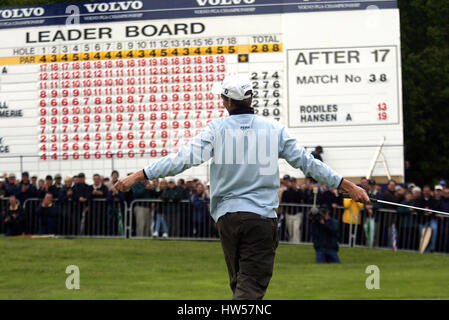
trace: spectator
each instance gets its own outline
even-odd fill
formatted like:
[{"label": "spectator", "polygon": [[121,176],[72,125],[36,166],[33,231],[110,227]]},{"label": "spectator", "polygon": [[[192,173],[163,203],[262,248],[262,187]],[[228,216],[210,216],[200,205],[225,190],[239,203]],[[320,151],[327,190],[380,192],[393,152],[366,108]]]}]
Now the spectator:
[{"label": "spectator", "polygon": [[[392,202],[398,202],[398,198],[396,195],[396,183],[394,180],[390,180],[388,183],[387,189],[382,196],[382,200]],[[384,208],[389,209],[395,210],[397,206],[384,204]]]},{"label": "spectator", "polygon": [[13,236],[22,234],[23,230],[22,225],[23,220],[23,216],[22,209],[18,202],[16,197],[12,194],[9,198],[9,204],[4,215],[4,221],[6,229],[6,236]]},{"label": "spectator", "polygon": [[[401,249],[405,249],[416,250],[418,242],[417,231],[417,225],[415,213],[413,209],[397,206],[397,212],[400,216],[401,220],[399,227],[399,232],[398,239],[399,237],[398,246]],[[408,191],[405,194],[404,200],[400,203],[410,206],[415,206],[415,204],[412,192]]]},{"label": "spectator", "polygon": [[37,189],[30,183],[29,176],[28,172],[23,172],[22,175],[22,179],[19,185],[19,191],[17,195],[17,197],[22,205],[24,204],[27,199],[32,198],[37,196]]},{"label": "spectator", "polygon": [[340,261],[337,253],[339,248],[338,243],[339,231],[339,225],[337,220],[332,218],[330,210],[326,209],[319,209],[325,211],[324,217],[319,218],[319,221],[312,221],[312,236],[314,248],[316,252],[316,263],[340,263]]},{"label": "spectator", "polygon": [[57,226],[58,210],[57,205],[53,201],[53,193],[47,192],[44,197],[40,206],[37,211],[37,215],[39,218],[39,229],[38,234],[56,234],[57,230]]},{"label": "spectator", "polygon": [[57,195],[59,195],[59,191],[61,190],[63,186],[62,179],[61,175],[59,173],[55,175],[55,181],[53,185],[57,193]]},{"label": "spectator", "polygon": [[306,181],[304,189],[302,192],[303,202],[306,204],[313,204],[314,195],[313,193],[313,189],[316,183],[313,179],[309,178],[306,178]]},{"label": "spectator", "polygon": [[191,196],[191,202],[193,206],[193,224],[194,226],[193,233],[195,237],[206,237],[210,236],[210,223],[209,208],[208,206],[209,202],[209,198],[204,187],[203,183],[198,183],[196,189],[195,193]]},{"label": "spectator", "polygon": [[443,194],[443,189],[442,185],[436,185],[434,188],[434,197],[437,203],[436,202],[436,206],[439,208],[437,209],[441,209],[442,198]]},{"label": "spectator", "polygon": [[369,183],[367,178],[363,177],[360,180],[360,184],[359,186],[363,188],[367,191],[369,190]]},{"label": "spectator", "polygon": [[322,146],[317,146],[313,152],[311,152],[311,153],[315,159],[317,159],[323,162],[323,160],[321,154],[325,153],[324,152]]},{"label": "spectator", "polygon": [[5,185],[5,196],[8,197],[12,195],[16,196],[19,194],[20,190],[16,180],[15,174],[11,173],[8,177],[7,182]]},{"label": "spectator", "polygon": [[326,186],[321,190],[321,194],[318,195],[319,203],[321,206],[325,206],[326,207],[333,212],[331,215],[335,217],[338,207],[343,205],[343,197],[341,193],[336,189],[328,186]]},{"label": "spectator", "polygon": [[189,194],[192,195],[194,193],[195,189],[193,180],[187,180],[186,185],[186,189],[188,189]]},{"label": "spectator", "polygon": [[282,213],[284,216],[288,234],[289,242],[294,243],[299,243],[300,241],[301,228],[303,215],[301,208],[294,204],[301,204],[302,198],[301,191],[298,190],[296,183],[297,183],[296,178],[291,178],[288,180],[284,179],[287,189],[283,192],[281,198],[281,202],[284,203],[289,204],[282,207]]},{"label": "spectator", "polygon": [[[152,232],[151,231],[152,217],[149,203],[145,202],[137,202],[134,206],[134,215],[136,219],[136,237],[146,237],[151,236]],[[143,199],[153,199],[156,195],[152,188],[151,183],[146,180],[135,184],[132,188],[133,195],[135,200]]]},{"label": "spectator", "polygon": [[290,175],[287,174],[283,176],[283,178],[280,183],[280,189],[283,191],[285,191],[288,187],[290,184],[291,179]]},{"label": "spectator", "polygon": [[73,199],[77,202],[73,212],[80,218],[80,225],[79,234],[84,235],[86,231],[87,213],[89,209],[87,201],[90,197],[90,190],[89,185],[85,183],[85,177],[84,173],[79,173],[77,177],[77,183],[74,184],[73,189]]},{"label": "spectator", "polygon": [[187,188],[187,184],[186,184],[184,179],[178,179],[177,184],[178,187],[181,188],[183,195],[183,199],[190,199],[190,197],[194,194],[193,190],[189,190],[191,189]]},{"label": "spectator", "polygon": [[108,188],[102,184],[100,175],[96,173],[93,176],[93,185],[88,186],[88,200],[98,200],[96,201],[90,201],[89,206],[88,213],[85,226],[85,229],[89,235],[103,235],[107,233],[106,226],[108,225],[107,206],[106,201],[97,201],[100,200],[105,200],[107,196],[108,192]]},{"label": "spectator", "polygon": [[[434,252],[436,245],[436,240],[438,228],[437,221],[434,214],[430,212],[425,212],[423,217],[422,222],[419,226],[419,235],[421,238],[424,228],[430,226],[432,230],[430,245],[427,247],[426,251]],[[429,185],[425,185],[423,188],[421,197],[418,201],[417,206],[423,208],[428,209],[439,210],[438,203],[432,196],[432,191]]]},{"label": "spectator", "polygon": [[58,198],[61,203],[69,201],[69,200],[73,200],[74,196],[74,190],[73,181],[72,177],[68,176],[64,179],[64,184],[58,194]]},{"label": "spectator", "polygon": [[94,174],[93,177],[93,185],[89,186],[89,189],[90,199],[105,199],[107,195],[108,190],[106,186],[101,182],[101,176],[98,174]]},{"label": "spectator", "polygon": [[45,184],[43,188],[38,190],[38,197],[41,199],[43,199],[48,192],[52,193],[53,197],[53,199],[58,197],[58,192],[57,188],[53,185],[53,179],[51,175],[47,175],[45,179]]},{"label": "spectator", "polygon": [[[434,199],[435,201],[434,206],[434,210],[443,211],[443,189],[442,185],[436,185],[434,188]],[[441,231],[445,232],[444,231],[444,229],[439,231],[436,237],[435,242],[435,246],[434,251],[440,251],[443,249],[441,245],[443,241],[442,237],[444,236]],[[441,216],[435,215],[435,219],[436,229],[438,229],[438,226],[443,227],[444,223],[443,223],[445,218]],[[438,242],[438,248],[436,245]]]},{"label": "spectator", "polygon": [[159,179],[153,179],[152,182],[152,189],[155,194],[155,198],[159,198],[162,192],[162,191],[159,184]]},{"label": "spectator", "polygon": [[84,173],[79,173],[77,179],[78,182],[74,185],[73,189],[74,195],[74,200],[84,203],[88,201],[90,193],[90,189],[89,185],[85,183],[85,177]]},{"label": "spectator", "polygon": [[443,192],[441,203],[441,211],[445,212],[449,212],[449,187],[447,186],[445,186]]},{"label": "spectator", "polygon": [[119,172],[117,170],[113,170],[111,174],[111,180],[105,185],[107,186],[109,190],[111,190],[114,184],[118,181],[119,177]]},{"label": "spectator", "polygon": [[[159,202],[156,206],[156,224],[155,229],[153,235],[153,237],[158,237],[161,224],[162,224],[163,230],[163,237],[166,238],[168,237],[168,228],[166,220],[166,212],[165,205],[163,204],[159,204]],[[161,197],[162,199],[162,194],[168,189],[168,185],[165,179],[162,179],[160,183],[160,192],[159,197]]]},{"label": "spectator", "polygon": [[181,231],[181,220],[182,214],[185,214],[185,212],[181,212],[180,207],[180,202],[183,196],[182,191],[175,183],[174,179],[170,179],[168,182],[168,185],[162,193],[161,196],[161,200],[163,201],[162,210],[164,210],[168,221],[169,229],[169,234],[172,236],[179,236],[179,232]]},{"label": "spectator", "polygon": [[5,197],[6,189],[5,191],[4,179],[2,178],[0,178],[0,200],[4,198]]},{"label": "spectator", "polygon": [[368,192],[369,197],[377,199],[380,199],[380,192],[377,190],[376,185],[376,181],[372,179],[371,179],[369,180],[368,181],[368,189],[367,194]]},{"label": "spectator", "polygon": [[58,199],[62,223],[60,232],[64,235],[75,235],[79,229],[79,218],[77,214],[78,203],[74,202],[73,178],[70,175],[64,178],[64,183],[58,194]]},{"label": "spectator", "polygon": [[39,179],[38,182],[37,195],[41,200],[44,196],[46,191],[45,190],[45,180],[43,179]]},{"label": "spectator", "polygon": [[412,182],[410,183],[408,183],[407,186],[407,190],[413,193],[413,191],[412,191],[415,186],[416,188],[416,185]]},{"label": "spectator", "polygon": [[37,175],[32,175],[31,177],[31,181],[30,183],[35,187],[36,191],[38,188],[37,179],[38,181]]},{"label": "spectator", "polygon": [[395,196],[396,194],[397,202],[399,203],[405,200],[405,195],[407,190],[404,186],[400,185],[396,185],[395,190],[396,188]]},{"label": "spectator", "polygon": [[422,191],[420,187],[416,186],[412,189],[413,200],[416,206],[417,205],[419,204],[419,201],[422,195],[421,192]]}]

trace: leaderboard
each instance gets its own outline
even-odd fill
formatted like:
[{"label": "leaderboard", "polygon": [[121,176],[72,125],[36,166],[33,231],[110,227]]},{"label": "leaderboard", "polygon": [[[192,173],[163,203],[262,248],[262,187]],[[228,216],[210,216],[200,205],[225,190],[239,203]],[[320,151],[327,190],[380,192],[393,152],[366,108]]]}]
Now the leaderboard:
[{"label": "leaderboard", "polygon": [[399,124],[399,98],[398,69],[396,64],[398,51],[396,46],[373,46],[371,47],[299,49],[288,50],[288,60],[289,102],[290,106],[289,123],[291,127],[326,126],[357,126],[383,124]]},{"label": "leaderboard", "polygon": [[[168,155],[176,153],[213,120],[228,116],[220,97],[213,89],[229,74],[246,74],[254,87],[253,105],[256,114],[286,126],[299,143],[305,146],[359,145],[363,143],[373,144],[379,140],[380,132],[396,146],[402,145],[402,126],[399,25],[396,1],[272,1],[268,0],[218,1],[184,0],[175,3],[132,1],[103,1],[7,8],[0,8],[0,156],[23,156],[35,170],[69,170],[75,167],[90,169],[105,166],[110,160],[130,171]],[[360,175],[360,171],[341,161],[341,153],[328,151],[334,160],[333,167],[346,176]],[[400,146],[393,151],[392,157],[394,164],[402,162],[402,151]],[[359,150],[353,157],[366,160],[370,150]],[[402,164],[392,171],[401,176]],[[206,177],[205,170],[194,174]]]},{"label": "leaderboard", "polygon": [[[283,52],[279,34],[263,35],[187,39],[183,38],[169,40],[83,43],[78,42],[73,45],[57,45],[36,47],[32,50],[23,48],[14,52],[27,54],[7,58],[6,62],[11,64],[8,73],[14,75],[14,66],[27,65],[27,74],[21,76],[24,82],[37,84],[39,119],[38,127],[39,133],[37,142],[41,160],[71,160],[109,157],[162,157],[176,152],[212,120],[226,115],[219,94],[212,93],[213,85],[222,81],[227,73],[237,70],[240,63],[246,63],[258,54],[259,65],[251,67],[251,79],[255,88],[254,105],[256,112],[265,117],[280,119],[281,111],[281,87],[282,67],[280,63],[277,69],[268,67],[269,63],[277,60],[271,56]],[[70,29],[64,33],[26,31],[26,41],[33,43],[67,38],[76,30],[76,35],[89,33],[85,30]],[[112,33],[108,30],[90,31],[98,36]],[[4,84],[8,83],[8,76],[4,76]],[[126,26],[126,36],[130,32]],[[11,77],[15,82],[19,77]],[[18,88],[11,86],[12,92]]]}]

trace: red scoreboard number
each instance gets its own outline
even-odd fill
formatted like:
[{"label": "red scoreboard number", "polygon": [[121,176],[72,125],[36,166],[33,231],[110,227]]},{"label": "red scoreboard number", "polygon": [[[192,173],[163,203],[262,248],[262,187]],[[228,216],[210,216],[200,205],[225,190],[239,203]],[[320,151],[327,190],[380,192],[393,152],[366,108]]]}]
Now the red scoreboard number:
[{"label": "red scoreboard number", "polygon": [[226,115],[219,95],[211,93],[212,85],[224,79],[226,71],[225,55],[210,55],[212,56],[145,58],[135,59],[86,61],[41,64],[39,77],[39,147],[41,160],[58,159],[64,160],[136,157],[161,157],[176,152],[212,120]]}]

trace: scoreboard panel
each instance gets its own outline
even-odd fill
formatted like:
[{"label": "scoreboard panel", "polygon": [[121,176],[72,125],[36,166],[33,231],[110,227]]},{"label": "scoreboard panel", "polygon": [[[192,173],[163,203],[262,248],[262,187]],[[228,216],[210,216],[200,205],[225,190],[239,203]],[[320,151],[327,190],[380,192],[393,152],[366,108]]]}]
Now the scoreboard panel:
[{"label": "scoreboard panel", "polygon": [[[294,6],[289,3],[269,1],[179,1],[175,4],[152,4],[136,1],[82,3],[3,9],[0,13],[0,82],[0,154],[3,170],[18,172],[18,161],[13,158],[21,155],[22,166],[30,172],[73,174],[83,170],[88,176],[97,171],[107,175],[114,167],[123,175],[141,168],[160,158],[176,152],[212,120],[227,116],[219,95],[213,92],[213,86],[230,73],[245,73],[250,77],[255,91],[253,106],[260,116],[271,118],[285,125],[302,146],[322,145],[325,149],[324,160],[339,172],[348,177],[362,176],[366,173],[379,138],[384,135],[391,146],[384,150],[393,175],[402,176],[403,166],[399,23],[395,1],[356,1],[316,1],[313,7],[309,1],[300,1]],[[207,179],[207,164],[190,170],[183,175]],[[281,162],[281,172],[299,176],[298,172]]]}]

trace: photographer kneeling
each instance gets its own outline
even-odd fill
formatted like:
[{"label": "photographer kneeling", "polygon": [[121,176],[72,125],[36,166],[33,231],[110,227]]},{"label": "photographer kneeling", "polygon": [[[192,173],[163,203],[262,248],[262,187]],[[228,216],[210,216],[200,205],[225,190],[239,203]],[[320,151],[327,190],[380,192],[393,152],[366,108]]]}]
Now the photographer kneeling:
[{"label": "photographer kneeling", "polygon": [[337,253],[339,248],[338,243],[339,232],[338,221],[330,216],[330,210],[326,208],[312,208],[310,214],[312,225],[312,238],[316,254],[316,263],[340,263],[340,261]]}]

